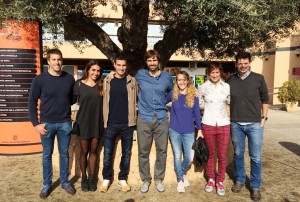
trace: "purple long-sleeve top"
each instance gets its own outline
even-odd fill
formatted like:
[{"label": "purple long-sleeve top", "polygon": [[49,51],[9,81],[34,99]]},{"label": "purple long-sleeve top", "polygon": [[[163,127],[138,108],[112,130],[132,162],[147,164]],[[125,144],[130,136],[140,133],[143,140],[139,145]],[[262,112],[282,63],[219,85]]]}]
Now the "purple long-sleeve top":
[{"label": "purple long-sleeve top", "polygon": [[173,130],[179,133],[193,133],[195,130],[195,125],[198,130],[201,130],[201,119],[199,103],[199,98],[197,97],[194,98],[194,104],[193,108],[190,108],[186,106],[185,101],[186,97],[184,94],[180,94],[177,101],[173,101],[172,100],[172,94],[173,90],[167,94],[167,103],[172,101],[172,104],[172,106],[170,112],[170,123],[169,127]]}]

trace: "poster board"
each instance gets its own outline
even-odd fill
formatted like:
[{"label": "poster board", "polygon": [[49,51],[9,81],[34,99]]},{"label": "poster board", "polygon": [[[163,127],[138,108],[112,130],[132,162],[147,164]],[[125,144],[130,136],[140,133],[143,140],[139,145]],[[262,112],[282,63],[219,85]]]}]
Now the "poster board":
[{"label": "poster board", "polygon": [[206,81],[206,75],[196,75],[195,78],[195,85],[198,90],[202,84]]},{"label": "poster board", "polygon": [[42,53],[41,44],[41,27],[39,22],[33,21],[28,22],[22,21],[9,21],[4,21],[4,27],[0,28],[0,155],[18,155],[38,153],[42,152],[42,148],[40,140],[40,136],[35,130],[30,121],[28,111],[28,99],[30,88],[33,78],[41,72],[41,57]]}]

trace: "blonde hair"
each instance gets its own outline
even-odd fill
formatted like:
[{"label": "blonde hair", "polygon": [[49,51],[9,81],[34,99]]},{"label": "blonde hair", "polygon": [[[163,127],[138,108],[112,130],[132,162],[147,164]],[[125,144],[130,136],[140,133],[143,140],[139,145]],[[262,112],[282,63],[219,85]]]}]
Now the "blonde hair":
[{"label": "blonde hair", "polygon": [[177,84],[178,75],[183,75],[188,82],[186,89],[186,97],[185,106],[190,107],[188,108],[193,108],[194,104],[194,98],[197,94],[197,90],[192,81],[189,75],[186,71],[179,71],[176,76],[175,84],[174,84],[173,88],[172,101],[177,101],[180,93],[180,90]]}]

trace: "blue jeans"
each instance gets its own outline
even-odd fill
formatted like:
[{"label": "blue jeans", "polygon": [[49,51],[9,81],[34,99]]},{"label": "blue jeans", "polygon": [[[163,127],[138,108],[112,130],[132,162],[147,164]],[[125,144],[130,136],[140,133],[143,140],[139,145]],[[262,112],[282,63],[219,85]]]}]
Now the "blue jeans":
[{"label": "blue jeans", "polygon": [[52,156],[54,145],[55,136],[57,135],[57,139],[59,155],[60,177],[60,184],[62,185],[67,182],[68,182],[68,175],[69,175],[68,171],[69,163],[68,150],[71,134],[72,129],[72,125],[71,122],[65,122],[63,123],[45,123],[45,127],[48,132],[46,135],[41,136],[40,135],[43,148],[43,175],[44,185],[48,185],[51,186],[52,184],[52,178],[53,174],[52,167]]},{"label": "blue jeans", "polygon": [[103,177],[103,179],[111,180],[112,178],[112,159],[115,147],[115,144],[116,138],[119,134],[121,139],[122,155],[119,167],[120,171],[118,177],[119,180],[127,180],[128,175],[130,166],[130,162],[131,152],[133,137],[133,127],[129,127],[127,123],[125,124],[114,124],[116,123],[110,124],[110,122],[105,130],[103,139],[104,145],[104,152],[103,169],[102,173]]},{"label": "blue jeans", "polygon": [[[183,181],[183,175],[185,175],[193,161],[194,155],[194,151],[192,148],[192,146],[195,140],[195,133],[179,133],[169,128],[169,134],[172,146],[174,157],[174,165],[177,178],[177,181]],[[182,160],[182,147],[184,150],[183,162]]]},{"label": "blue jeans", "polygon": [[251,166],[250,167],[251,171],[250,172],[250,188],[256,190],[260,189],[262,178],[262,167],[261,154],[262,150],[263,132],[263,128],[261,127],[261,123],[255,123],[247,125],[241,125],[231,121],[232,140],[234,145],[234,166],[235,172],[236,182],[241,184],[245,184],[246,179],[246,175],[244,163],[245,143],[245,139],[247,135],[248,141],[248,146]]}]

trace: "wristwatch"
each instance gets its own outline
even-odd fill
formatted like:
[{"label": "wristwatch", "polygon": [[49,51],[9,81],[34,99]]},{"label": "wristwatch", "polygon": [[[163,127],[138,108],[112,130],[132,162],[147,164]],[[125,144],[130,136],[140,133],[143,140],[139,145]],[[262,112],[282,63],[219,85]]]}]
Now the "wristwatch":
[{"label": "wristwatch", "polygon": [[265,117],[266,116],[262,116],[261,119],[265,119],[267,122],[268,118],[267,116]]}]

